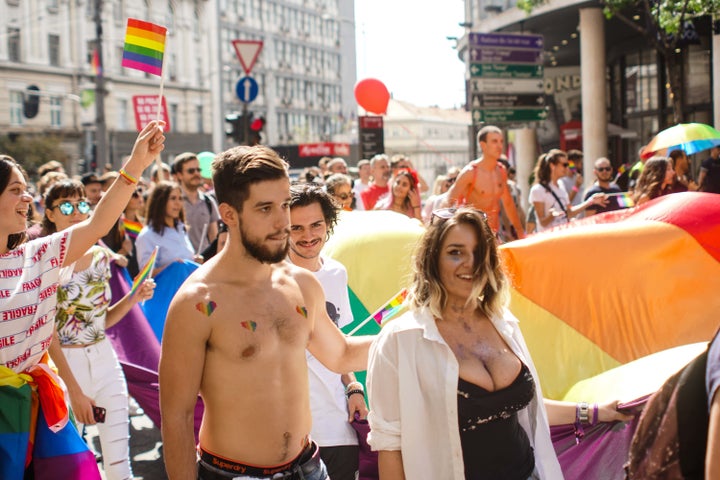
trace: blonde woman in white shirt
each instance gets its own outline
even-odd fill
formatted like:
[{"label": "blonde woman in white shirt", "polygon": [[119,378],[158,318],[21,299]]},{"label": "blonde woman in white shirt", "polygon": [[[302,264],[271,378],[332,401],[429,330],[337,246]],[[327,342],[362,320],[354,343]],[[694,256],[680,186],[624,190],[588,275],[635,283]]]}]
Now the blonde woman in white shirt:
[{"label": "blonde woman in white shirt", "polygon": [[[416,251],[413,278],[408,299],[411,311],[384,327],[371,348],[368,369],[370,446],[379,452],[380,479],[427,478],[460,479],[563,479],[562,473],[550,437],[549,424],[572,424],[579,409],[575,403],[543,401],[538,376],[520,331],[518,321],[506,308],[507,280],[502,270],[494,235],[483,212],[468,208],[437,210]],[[615,408],[615,402],[591,410],[585,421],[625,419]]]}]

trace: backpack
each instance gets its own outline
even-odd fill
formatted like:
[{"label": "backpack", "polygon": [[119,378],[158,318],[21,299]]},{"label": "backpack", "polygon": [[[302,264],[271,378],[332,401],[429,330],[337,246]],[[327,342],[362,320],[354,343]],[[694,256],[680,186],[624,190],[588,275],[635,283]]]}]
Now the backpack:
[{"label": "backpack", "polygon": [[704,478],[705,455],[707,446],[707,435],[709,419],[706,386],[705,382],[707,355],[707,349],[686,366],[667,380],[659,390],[649,398],[644,410],[639,419],[637,428],[631,442],[628,461],[625,466],[626,479],[661,480],[680,479],[691,480]]}]

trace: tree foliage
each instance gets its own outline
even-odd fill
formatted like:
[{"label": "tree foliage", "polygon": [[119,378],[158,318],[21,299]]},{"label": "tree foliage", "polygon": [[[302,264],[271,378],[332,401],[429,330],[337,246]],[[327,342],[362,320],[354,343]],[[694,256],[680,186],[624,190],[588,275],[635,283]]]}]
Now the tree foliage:
[{"label": "tree foliage", "polygon": [[9,155],[19,162],[31,176],[35,174],[39,166],[51,160],[57,160],[65,165],[68,159],[68,154],[61,147],[61,138],[57,136],[35,135],[15,135],[11,136],[3,135],[0,138],[0,153]]}]

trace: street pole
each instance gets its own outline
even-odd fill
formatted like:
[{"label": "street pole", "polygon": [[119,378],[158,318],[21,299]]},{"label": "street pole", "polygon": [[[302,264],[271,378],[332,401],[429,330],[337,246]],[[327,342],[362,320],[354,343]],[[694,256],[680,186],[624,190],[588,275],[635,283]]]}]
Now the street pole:
[{"label": "street pole", "polygon": [[102,50],[103,41],[102,14],[103,0],[95,0],[95,12],[94,19],[96,31],[96,48],[99,66],[96,76],[95,97],[96,112],[95,153],[96,168],[101,170],[108,161],[107,148],[107,135],[105,119],[104,98],[105,93],[104,80],[104,66]]}]

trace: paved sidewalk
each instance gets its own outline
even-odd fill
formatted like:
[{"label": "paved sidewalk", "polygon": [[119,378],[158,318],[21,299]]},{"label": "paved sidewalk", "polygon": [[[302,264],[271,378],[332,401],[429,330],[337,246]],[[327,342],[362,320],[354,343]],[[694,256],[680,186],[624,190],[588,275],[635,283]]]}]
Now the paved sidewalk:
[{"label": "paved sidewalk", "polygon": [[[151,480],[166,480],[167,478],[163,462],[161,433],[146,415],[131,417],[130,428],[130,450],[133,473],[136,479]],[[87,439],[93,450],[100,452],[100,445],[97,430],[94,426],[87,426]],[[100,462],[99,466],[102,478],[106,478]]]}]

